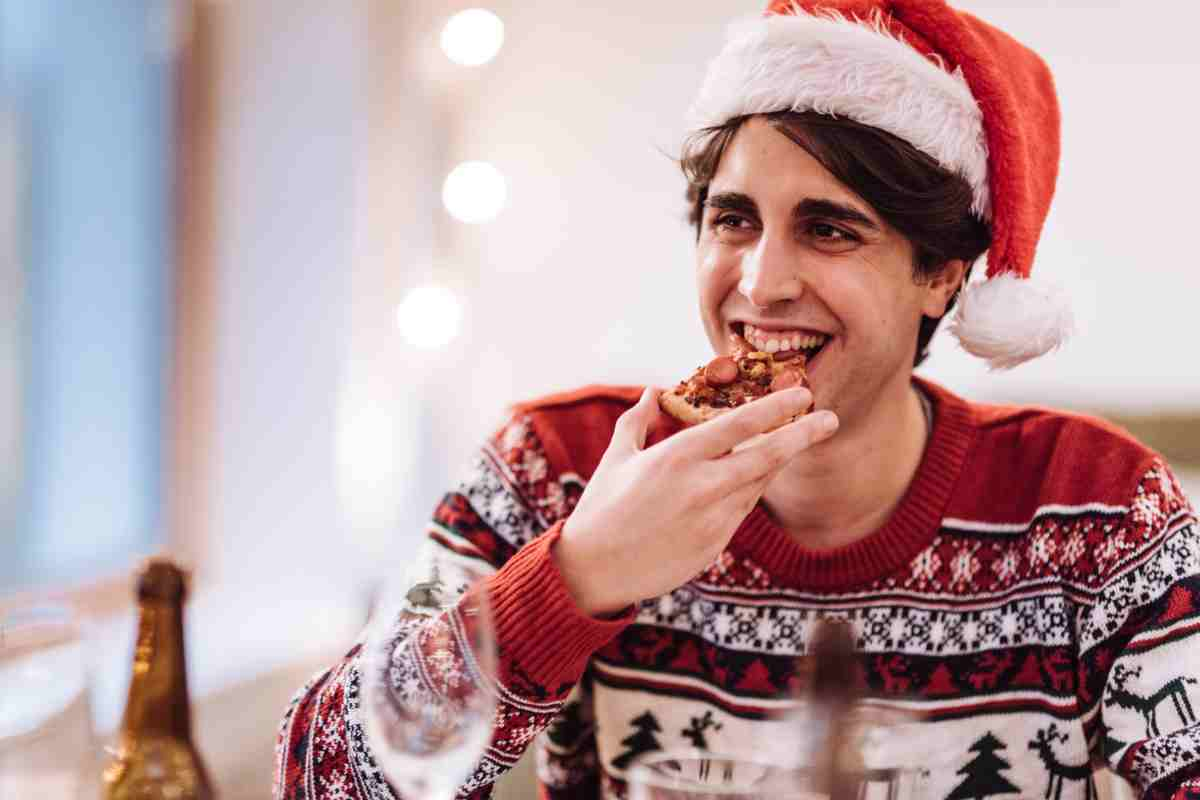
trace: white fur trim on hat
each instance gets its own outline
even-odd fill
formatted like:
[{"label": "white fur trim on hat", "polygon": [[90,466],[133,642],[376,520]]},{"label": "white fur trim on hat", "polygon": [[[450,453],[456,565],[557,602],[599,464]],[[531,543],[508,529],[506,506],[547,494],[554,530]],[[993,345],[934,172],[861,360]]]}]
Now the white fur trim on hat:
[{"label": "white fur trim on hat", "polygon": [[1009,369],[1059,347],[1073,333],[1074,325],[1069,299],[1064,291],[1052,285],[1021,278],[1012,273],[1002,273],[991,278],[965,287],[950,329],[968,353],[986,360],[992,369]]},{"label": "white fur trim on hat", "polygon": [[817,16],[803,13],[767,16],[734,24],[722,52],[712,62],[689,117],[696,128],[716,127],[735,117],[787,110],[817,112],[846,118],[893,133],[967,180],[973,191],[973,212],[990,221],[990,200],[987,176],[987,150],[981,112],[960,70],[950,73],[886,30],[880,20],[865,21],[832,14]]}]

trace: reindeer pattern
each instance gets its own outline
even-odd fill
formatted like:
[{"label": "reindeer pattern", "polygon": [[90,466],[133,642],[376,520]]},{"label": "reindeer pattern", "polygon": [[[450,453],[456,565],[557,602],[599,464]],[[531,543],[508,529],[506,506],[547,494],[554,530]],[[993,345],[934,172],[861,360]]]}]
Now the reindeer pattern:
[{"label": "reindeer pattern", "polygon": [[1029,743],[1029,749],[1034,750],[1049,774],[1048,781],[1044,796],[1048,800],[1061,800],[1065,781],[1084,781],[1085,800],[1095,800],[1096,796],[1095,787],[1092,778],[1092,768],[1086,759],[1081,764],[1065,764],[1060,760],[1054,749],[1054,742],[1065,743],[1069,741],[1069,735],[1059,732],[1056,724],[1051,724],[1046,728],[1038,729],[1034,738]]},{"label": "reindeer pattern", "polygon": [[1169,698],[1181,725],[1187,726],[1196,722],[1197,718],[1188,696],[1187,685],[1194,685],[1200,682],[1195,678],[1180,676],[1167,681],[1159,690],[1148,696],[1142,696],[1129,690],[1129,681],[1141,678],[1141,666],[1129,668],[1119,663],[1114,669],[1111,687],[1104,700],[1105,707],[1116,707],[1138,711],[1142,716],[1146,726],[1146,737],[1161,735],[1157,713],[1160,705]]}]

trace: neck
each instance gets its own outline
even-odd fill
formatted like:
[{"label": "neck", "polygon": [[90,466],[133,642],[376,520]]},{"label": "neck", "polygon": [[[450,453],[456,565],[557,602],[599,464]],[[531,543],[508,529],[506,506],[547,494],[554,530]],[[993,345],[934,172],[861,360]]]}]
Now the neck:
[{"label": "neck", "polygon": [[797,458],[784,468],[763,494],[764,504],[781,526],[807,547],[824,550],[844,546],[864,538],[882,526],[902,500],[921,462],[928,434],[922,403],[909,378],[905,376],[878,396],[869,413],[850,421],[844,420],[836,435]]},{"label": "neck", "polygon": [[121,727],[124,735],[143,736],[165,736],[189,740],[191,732],[186,681],[181,604],[157,599],[143,599],[141,603],[132,677]]}]

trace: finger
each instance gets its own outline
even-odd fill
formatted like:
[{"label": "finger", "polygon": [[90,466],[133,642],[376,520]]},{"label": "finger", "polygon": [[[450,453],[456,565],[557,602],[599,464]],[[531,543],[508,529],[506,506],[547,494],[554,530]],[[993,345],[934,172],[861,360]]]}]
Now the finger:
[{"label": "finger", "polygon": [[730,491],[726,496],[726,510],[738,518],[739,524],[753,509],[760,500],[769,481],[759,480],[749,482]]},{"label": "finger", "polygon": [[832,411],[822,410],[804,416],[766,435],[757,443],[717,460],[713,464],[723,469],[730,486],[739,486],[760,482],[764,484],[795,456],[834,434],[838,426],[838,419]]},{"label": "finger", "polygon": [[733,410],[724,413],[712,420],[688,429],[671,438],[672,446],[693,458],[717,458],[733,450],[738,444],[781,425],[807,410],[812,404],[812,393],[802,386],[772,393]]},{"label": "finger", "polygon": [[610,446],[615,446],[626,452],[634,452],[643,449],[649,428],[659,415],[658,402],[659,390],[653,387],[647,387],[636,404],[623,413],[617,420]]}]

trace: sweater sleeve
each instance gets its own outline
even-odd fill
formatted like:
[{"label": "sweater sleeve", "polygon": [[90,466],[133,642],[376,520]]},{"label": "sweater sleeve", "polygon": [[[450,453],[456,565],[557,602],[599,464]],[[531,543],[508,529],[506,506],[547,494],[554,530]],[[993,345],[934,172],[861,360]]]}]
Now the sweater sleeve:
[{"label": "sweater sleeve", "polygon": [[1081,629],[1080,677],[1085,699],[1096,711],[1091,729],[1094,753],[1131,784],[1139,796],[1147,798],[1200,797],[1200,599],[1200,534],[1194,513],[1173,475],[1161,461],[1155,461],[1140,480],[1124,518],[1100,546],[1099,558],[1111,566]]},{"label": "sweater sleeve", "polygon": [[616,619],[598,619],[582,614],[569,595],[551,553],[580,488],[577,477],[568,486],[547,460],[541,439],[526,415],[518,415],[481,449],[463,481],[443,499],[434,513],[422,559],[404,586],[437,574],[447,585],[455,586],[454,571],[465,566],[488,575],[463,592],[456,607],[439,616],[421,617],[401,608],[381,614],[375,624],[388,626],[387,670],[372,669],[382,654],[367,652],[365,633],[338,664],[319,675],[297,693],[285,713],[277,739],[274,797],[292,800],[322,798],[388,800],[398,797],[368,731],[367,716],[389,705],[403,707],[421,695],[406,678],[432,672],[470,674],[470,652],[456,652],[448,665],[443,654],[425,653],[421,643],[432,639],[436,626],[463,626],[479,593],[486,592],[490,601],[499,656],[495,689],[498,706],[490,742],[471,775],[458,787],[459,798],[488,798],[495,781],[518,761],[527,746],[556,719],[580,678],[592,653],[628,625],[632,612]]}]

